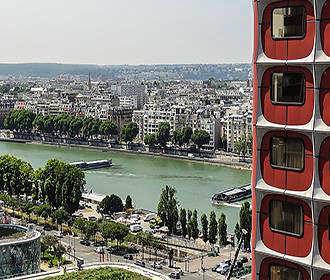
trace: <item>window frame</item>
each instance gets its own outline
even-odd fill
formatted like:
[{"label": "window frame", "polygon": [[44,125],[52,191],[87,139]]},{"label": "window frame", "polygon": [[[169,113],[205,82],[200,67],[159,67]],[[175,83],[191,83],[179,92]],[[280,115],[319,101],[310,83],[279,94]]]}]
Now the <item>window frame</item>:
[{"label": "window frame", "polygon": [[[270,142],[270,150],[269,148],[270,156],[270,164],[272,168],[277,169],[292,171],[299,172],[303,172],[305,168],[305,145],[304,140],[296,137],[281,136],[277,136],[275,135],[271,137]],[[272,158],[273,158],[272,154],[272,149],[273,145],[272,145],[274,137],[275,138],[284,138],[285,140],[285,162],[287,166],[287,139],[294,139],[302,143],[303,149],[303,156],[302,160],[303,166],[302,168],[295,168],[284,166],[279,166],[272,163]]]},{"label": "window frame", "polygon": [[[302,40],[306,37],[307,33],[307,11],[305,6],[303,5],[298,5],[296,6],[290,6],[276,7],[272,8],[271,13],[271,26],[270,24],[271,30],[271,36],[274,41],[291,40]],[[274,10],[278,9],[282,9],[284,8],[303,8],[304,10],[305,19],[306,19],[303,24],[304,34],[300,36],[295,36],[279,38],[274,37],[273,28],[273,18]]]},{"label": "window frame", "polygon": [[300,276],[299,278],[301,278],[298,280],[303,280],[304,278],[303,272],[299,269],[290,267],[289,266],[285,266],[285,265],[274,262],[271,262],[269,265],[268,271],[269,275],[269,279],[271,280],[271,267],[273,266],[282,267],[288,269],[294,270],[299,272]]},{"label": "window frame", "polygon": [[[276,71],[272,73],[270,79],[270,100],[273,105],[277,106],[281,105],[292,106],[304,106],[304,105],[306,101],[306,95],[307,91],[306,84],[306,77],[304,73],[302,72],[276,72]],[[273,80],[274,74],[284,74],[282,75],[289,74],[301,74],[303,77],[303,83],[302,102],[289,102],[275,101],[272,99],[273,95]]]},{"label": "window frame", "polygon": [[302,216],[302,232],[299,234],[294,233],[282,230],[276,229],[271,226],[272,222],[271,215],[271,210],[272,202],[274,201],[278,201],[284,203],[288,203],[294,205],[296,204],[289,202],[285,201],[287,200],[271,199],[269,203],[269,227],[271,231],[275,233],[279,233],[290,236],[301,238],[304,236],[304,225],[305,227],[304,220],[304,209],[302,205],[300,203],[299,206],[300,210],[301,208]]}]

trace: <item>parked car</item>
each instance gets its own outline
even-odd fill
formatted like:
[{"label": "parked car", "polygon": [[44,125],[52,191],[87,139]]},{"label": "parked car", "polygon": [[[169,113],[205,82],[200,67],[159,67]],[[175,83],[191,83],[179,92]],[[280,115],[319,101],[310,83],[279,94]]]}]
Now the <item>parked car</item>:
[{"label": "parked car", "polygon": [[155,213],[151,213],[147,214],[144,218],[144,221],[147,222],[151,221],[151,220],[156,218],[157,216],[157,214]]},{"label": "parked car", "polygon": [[180,279],[180,273],[178,272],[171,272],[168,276],[173,279]]},{"label": "parked car", "polygon": [[92,245],[96,247],[101,247],[105,246],[105,242],[103,241],[96,241],[95,243],[94,241]]},{"label": "parked car", "polygon": [[140,220],[140,216],[137,214],[132,214],[131,217],[131,219],[136,220]]},{"label": "parked car", "polygon": [[134,233],[141,231],[142,231],[142,229],[141,225],[137,224],[134,224],[130,226],[130,231]]},{"label": "parked car", "polygon": [[102,247],[98,247],[94,248],[94,250],[95,252],[100,254],[104,254],[106,249],[104,246],[100,246]]},{"label": "parked car", "polygon": [[217,269],[216,268],[216,272],[217,272],[223,275],[227,272],[230,266],[229,264],[225,263],[221,263]]},{"label": "parked car", "polygon": [[238,261],[242,263],[243,264],[248,262],[248,258],[244,256],[240,256],[242,257],[238,258]]},{"label": "parked car", "polygon": [[133,264],[143,267],[145,267],[145,262],[138,260]]},{"label": "parked car", "polygon": [[125,254],[123,257],[125,258],[123,259],[132,260],[133,260],[133,255],[129,254]]},{"label": "parked car", "polygon": [[54,235],[58,238],[63,238],[63,236],[62,232],[58,231],[57,232],[56,231]]},{"label": "parked car", "polygon": [[219,268],[220,264],[217,265],[211,268],[212,271],[215,272],[217,272],[215,271]]},{"label": "parked car", "polygon": [[82,239],[84,240],[80,240],[80,244],[87,246],[90,246],[91,244],[92,243],[88,240]]},{"label": "parked car", "polygon": [[155,262],[150,262],[151,267],[158,269],[162,269],[162,267],[161,263],[157,262],[153,261]]}]

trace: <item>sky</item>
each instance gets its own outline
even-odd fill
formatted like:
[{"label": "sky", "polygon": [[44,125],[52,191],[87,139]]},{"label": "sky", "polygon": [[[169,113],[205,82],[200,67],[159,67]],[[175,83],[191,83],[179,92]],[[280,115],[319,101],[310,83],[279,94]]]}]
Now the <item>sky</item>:
[{"label": "sky", "polygon": [[0,7],[1,11],[0,22],[0,63],[48,62],[111,65],[124,64],[189,64],[250,63],[252,59],[252,0],[246,0],[1,0]]}]

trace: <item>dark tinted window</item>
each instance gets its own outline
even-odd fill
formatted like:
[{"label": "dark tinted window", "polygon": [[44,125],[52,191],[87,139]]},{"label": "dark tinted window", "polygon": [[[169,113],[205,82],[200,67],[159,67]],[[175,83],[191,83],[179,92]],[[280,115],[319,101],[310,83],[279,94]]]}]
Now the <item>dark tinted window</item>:
[{"label": "dark tinted window", "polygon": [[304,145],[302,140],[297,138],[273,137],[271,140],[271,157],[270,161],[273,166],[277,167],[290,169],[301,170],[304,168]]},{"label": "dark tinted window", "polygon": [[305,79],[304,74],[300,73],[273,73],[272,77],[271,94],[271,98],[272,102],[276,103],[295,104],[302,104],[304,101],[305,83]]},{"label": "dark tinted window", "polygon": [[270,226],[272,230],[281,232],[294,235],[301,236],[303,233],[303,210],[301,205],[295,204],[277,200],[272,200],[270,206]]},{"label": "dark tinted window", "polygon": [[279,265],[271,265],[270,268],[270,280],[301,280],[303,279],[302,274],[299,270],[294,269]]},{"label": "dark tinted window", "polygon": [[305,8],[297,6],[295,7],[291,7],[277,8],[273,10],[272,19],[272,37],[275,39],[301,38],[305,36],[306,30],[306,20],[307,20]]}]

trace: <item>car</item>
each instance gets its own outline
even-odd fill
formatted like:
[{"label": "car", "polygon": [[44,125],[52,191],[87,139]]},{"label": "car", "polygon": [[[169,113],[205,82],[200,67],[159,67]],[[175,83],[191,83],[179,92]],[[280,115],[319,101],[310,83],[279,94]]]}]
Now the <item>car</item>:
[{"label": "car", "polygon": [[92,245],[96,247],[101,247],[105,246],[105,242],[103,241],[95,241],[95,243],[94,241]]},{"label": "car", "polygon": [[93,216],[91,216],[87,219],[90,221],[97,221],[97,217]]},{"label": "car", "polygon": [[215,271],[219,268],[220,264],[217,265],[211,268],[212,271],[215,272],[217,272]]},{"label": "car", "polygon": [[105,249],[107,249],[103,246],[99,247],[94,248],[94,250],[96,253],[103,254],[105,253]]},{"label": "car", "polygon": [[82,239],[84,240],[80,240],[80,244],[87,246],[90,246],[91,244],[92,243],[88,240]]},{"label": "car", "polygon": [[157,216],[157,214],[155,213],[151,213],[147,214],[144,218],[144,221],[147,222],[151,221],[151,220],[156,218]]},{"label": "car", "polygon": [[124,257],[124,259],[131,260],[133,260],[133,255],[131,254],[126,254],[122,257]]},{"label": "car", "polygon": [[237,260],[239,261],[243,264],[248,262],[248,258],[244,256],[242,256]]},{"label": "car", "polygon": [[58,231],[57,232],[56,231],[54,235],[58,238],[63,238],[63,236],[62,232]]},{"label": "car", "polygon": [[224,273],[229,269],[230,265],[226,263],[221,263],[217,269],[216,268],[216,272],[217,272],[223,275],[223,273]]},{"label": "car", "polygon": [[150,262],[150,266],[157,269],[162,269],[162,267],[161,263],[157,262],[153,261],[155,262]]},{"label": "car", "polygon": [[168,278],[176,279],[180,279],[180,273],[178,272],[171,272],[168,276],[170,277]]},{"label": "car", "polygon": [[220,271],[219,273],[222,275],[226,275],[228,272],[230,268],[229,264],[228,266],[224,266]]},{"label": "car", "polygon": [[143,267],[145,267],[145,262],[138,260],[133,264]]},{"label": "car", "polygon": [[142,229],[141,225],[135,224],[130,226],[130,231],[134,233],[141,231],[142,231]]}]

